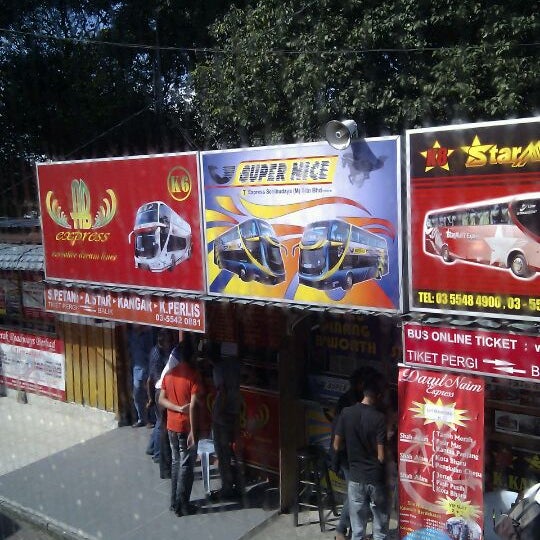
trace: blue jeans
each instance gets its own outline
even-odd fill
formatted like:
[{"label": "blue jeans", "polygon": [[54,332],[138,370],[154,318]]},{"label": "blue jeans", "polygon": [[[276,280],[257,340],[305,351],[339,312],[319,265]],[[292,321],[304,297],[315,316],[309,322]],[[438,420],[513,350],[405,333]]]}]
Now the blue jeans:
[{"label": "blue jeans", "polygon": [[170,506],[176,511],[181,511],[188,508],[194,479],[194,470],[197,448],[196,444],[189,448],[187,447],[187,433],[180,433],[168,430],[168,432],[172,455],[171,478],[171,501]]},{"label": "blue jeans", "polygon": [[[340,516],[338,524],[335,530],[345,536],[348,530],[351,526],[349,508],[349,502],[348,495],[345,493],[343,505]],[[349,472],[348,467],[341,466],[341,470],[348,486],[349,476]]]},{"label": "blue jeans", "polygon": [[368,505],[370,506],[373,517],[373,540],[385,540],[388,532],[388,519],[385,488],[383,484],[378,484],[360,483],[349,480],[348,485],[348,493],[350,517],[353,540],[364,540],[366,533],[366,529],[368,513]]},{"label": "blue jeans", "polygon": [[147,415],[146,407],[147,399],[147,395],[146,384],[147,374],[145,370],[137,366],[133,366],[133,399],[138,421],[146,423]]},{"label": "blue jeans", "polygon": [[159,404],[159,398],[160,390],[156,388],[155,395],[155,407],[156,411],[155,416],[155,424],[150,437],[149,447],[153,452],[153,457],[159,458],[160,454],[160,442],[162,423],[162,419],[163,413],[162,409]]}]

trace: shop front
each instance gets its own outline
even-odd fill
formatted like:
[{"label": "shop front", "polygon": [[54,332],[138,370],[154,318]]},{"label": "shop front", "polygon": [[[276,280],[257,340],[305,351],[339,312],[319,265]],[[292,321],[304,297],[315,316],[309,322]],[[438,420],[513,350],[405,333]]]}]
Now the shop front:
[{"label": "shop front", "polygon": [[[48,311],[121,325],[128,323],[193,332],[200,336],[199,363],[207,386],[205,410],[209,417],[213,402],[211,359],[216,353],[237,363],[241,374],[241,440],[237,448],[251,472],[279,487],[281,509],[290,509],[295,496],[297,450],[309,443],[328,449],[337,400],[348,391],[352,373],[376,373],[384,385],[389,440],[388,493],[400,522],[400,537],[480,540],[482,532],[490,539],[493,514],[501,511],[507,499],[537,478],[539,346],[537,321],[540,292],[537,287],[538,203],[538,161],[522,150],[534,147],[538,121],[531,120],[408,131],[408,267],[409,305],[414,315],[404,317],[399,137],[354,141],[350,149],[336,150],[323,143],[40,165],[39,170],[47,275],[46,303]],[[490,155],[480,141],[488,141],[499,153]],[[333,475],[335,491],[344,491],[343,481]],[[148,200],[148,183],[155,187],[155,200]],[[377,167],[361,169],[371,158]]]},{"label": "shop front", "polygon": [[66,390],[64,352],[64,343],[59,334],[55,317],[45,311],[43,296],[43,252],[40,245],[7,244],[0,244],[0,391],[8,389],[45,395],[56,399],[65,400]]}]

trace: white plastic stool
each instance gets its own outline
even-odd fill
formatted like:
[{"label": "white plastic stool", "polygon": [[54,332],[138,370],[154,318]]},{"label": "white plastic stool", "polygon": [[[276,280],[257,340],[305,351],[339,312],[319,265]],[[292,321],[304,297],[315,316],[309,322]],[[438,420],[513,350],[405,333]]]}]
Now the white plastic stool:
[{"label": "white plastic stool", "polygon": [[214,442],[210,439],[201,439],[198,443],[198,453],[201,458],[201,463],[203,483],[204,490],[207,495],[210,495],[211,492],[210,487],[210,455],[215,453]]}]

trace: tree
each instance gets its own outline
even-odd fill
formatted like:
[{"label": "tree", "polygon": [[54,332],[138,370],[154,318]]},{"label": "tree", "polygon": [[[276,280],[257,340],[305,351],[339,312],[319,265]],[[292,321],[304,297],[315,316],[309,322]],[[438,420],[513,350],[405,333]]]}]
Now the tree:
[{"label": "tree", "polygon": [[444,0],[433,2],[406,0],[304,1],[261,0],[254,5],[243,9],[234,7],[211,28],[217,52],[197,66],[193,75],[194,105],[207,147],[253,145],[319,139],[321,126],[330,118],[355,118],[367,135],[398,133],[404,129],[428,125],[532,115],[538,111],[538,44],[532,45],[538,34],[538,17],[534,5],[513,0],[502,3],[483,0],[461,3]]},{"label": "tree", "polygon": [[[194,130],[190,102],[189,74],[196,63],[196,54],[169,48],[203,46],[209,44],[208,26],[231,5],[224,0],[194,3],[186,0],[138,0],[111,2],[107,0],[12,0],[0,12],[0,28],[9,30],[0,32],[0,194],[0,215],[17,215],[36,204],[33,162],[48,159],[72,159],[189,150],[196,146],[190,134]],[[167,48],[155,51],[161,44]]]}]

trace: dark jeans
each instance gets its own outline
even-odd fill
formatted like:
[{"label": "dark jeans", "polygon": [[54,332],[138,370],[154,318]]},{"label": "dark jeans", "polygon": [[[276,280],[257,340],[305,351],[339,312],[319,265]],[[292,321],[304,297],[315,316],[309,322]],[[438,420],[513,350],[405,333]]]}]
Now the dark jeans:
[{"label": "dark jeans", "polygon": [[[335,530],[345,536],[347,532],[351,527],[350,517],[349,510],[349,503],[348,494],[344,494],[344,500],[343,505],[338,524]],[[349,480],[349,472],[348,468],[342,465],[341,470],[347,484]]]},{"label": "dark jeans", "polygon": [[195,444],[190,448],[187,447],[187,433],[180,433],[172,431],[168,431],[169,438],[172,454],[171,481],[171,507],[178,511],[183,511],[188,509],[194,478],[194,470],[197,447]]},{"label": "dark jeans", "polygon": [[233,448],[233,444],[235,440],[236,430],[235,422],[231,422],[230,424],[226,425],[215,423],[213,425],[213,434],[214,446],[217,457],[222,486],[222,491],[226,493],[231,493],[234,489],[235,480],[233,470],[233,459],[237,466],[237,460]]},{"label": "dark jeans", "polygon": [[160,478],[165,479],[171,478],[172,454],[167,428],[167,409],[163,408],[161,411],[161,422],[159,434],[159,444],[160,452],[159,454]]},{"label": "dark jeans", "polygon": [[148,418],[146,407],[147,399],[146,382],[147,374],[142,368],[135,366],[133,369],[133,401],[137,416],[137,421],[140,422],[146,423]]},{"label": "dark jeans", "polygon": [[150,437],[149,449],[151,449],[155,458],[159,458],[161,451],[161,445],[160,441],[161,435],[162,419],[163,413],[162,409],[159,405],[159,398],[160,390],[156,388],[155,395],[155,424]]}]

